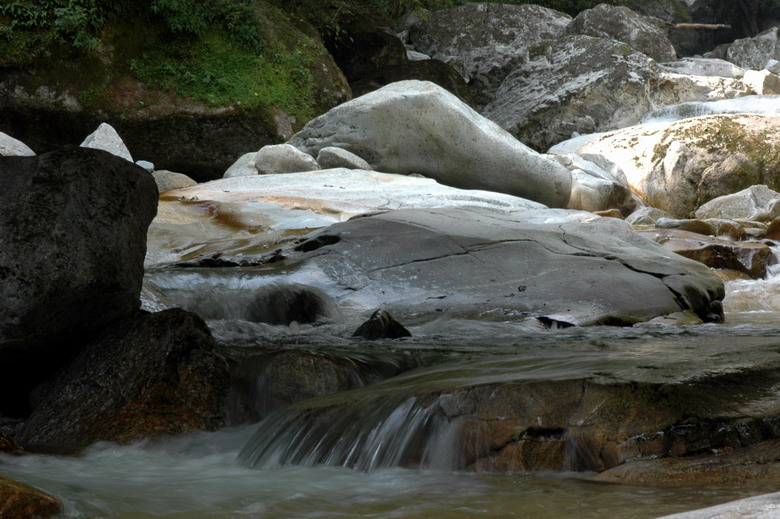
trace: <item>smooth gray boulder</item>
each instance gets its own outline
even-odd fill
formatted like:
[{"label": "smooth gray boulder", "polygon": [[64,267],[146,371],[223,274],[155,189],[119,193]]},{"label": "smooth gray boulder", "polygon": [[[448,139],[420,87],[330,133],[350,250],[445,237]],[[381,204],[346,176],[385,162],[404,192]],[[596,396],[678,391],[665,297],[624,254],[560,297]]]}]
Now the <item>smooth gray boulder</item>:
[{"label": "smooth gray boulder", "polygon": [[625,218],[626,222],[634,226],[648,226],[655,225],[656,221],[662,218],[668,218],[668,214],[666,212],[656,208],[650,207],[643,207],[638,209]]},{"label": "smooth gray boulder", "polygon": [[152,175],[158,188],[160,194],[173,190],[195,186],[198,183],[186,175],[166,170],[153,171]]},{"label": "smooth gray boulder", "polygon": [[554,40],[562,35],[571,18],[566,14],[536,5],[510,5],[494,3],[467,3],[456,8],[434,11],[422,20],[415,20],[409,31],[409,41],[418,51],[450,64],[455,68],[479,91],[477,104],[482,105],[489,101],[493,92],[518,60],[525,58],[530,48],[538,44]]},{"label": "smooth gray boulder", "polygon": [[622,214],[629,214],[635,209],[636,203],[629,188],[625,177],[619,169],[614,175],[595,164],[577,155],[572,154],[564,156],[553,156],[554,159],[569,169],[572,175],[572,192],[567,208],[594,212],[617,208]]},{"label": "smooth gray boulder", "polygon": [[662,63],[663,69],[673,73],[681,74],[705,76],[711,76],[731,78],[739,78],[744,75],[745,70],[728,61],[714,58],[686,57],[678,60]]},{"label": "smooth gray boulder", "polygon": [[4,133],[0,132],[0,156],[34,156],[35,152],[22,142]]},{"label": "smooth gray boulder", "polygon": [[598,217],[582,211],[542,210],[517,213],[480,208],[457,208],[400,210],[343,222],[309,235],[304,242],[283,248],[274,271],[306,272],[306,278],[332,297],[348,318],[381,307],[408,325],[432,320],[442,315],[483,320],[521,320],[533,318],[570,325],[631,324],[683,310],[691,310],[706,321],[720,320],[723,284],[706,266],[673,254],[630,230],[622,220]]},{"label": "smooth gray boulder", "polygon": [[321,168],[315,159],[310,155],[302,152],[298,149],[288,144],[280,144],[276,145],[267,145],[260,149],[255,155],[254,164],[259,174],[271,174],[313,171]]},{"label": "smooth gray boulder", "polygon": [[315,156],[322,148],[333,146],[345,149],[367,160],[378,171],[403,174],[418,173],[434,179],[443,184],[464,189],[481,189],[518,196],[554,207],[563,207],[568,203],[571,189],[571,174],[566,168],[523,145],[491,121],[480,115],[455,96],[433,83],[412,80],[397,82],[343,104],[312,120],[287,143]]},{"label": "smooth gray boulder", "polygon": [[[697,510],[664,516],[659,519],[773,519],[780,516],[780,493],[771,493],[737,500],[722,504]],[[750,460],[746,460],[742,462],[749,468],[746,472],[755,471],[756,462],[752,463],[752,469]]]},{"label": "smooth gray boulder", "polygon": [[715,198],[699,207],[695,212],[696,218],[703,219],[711,218],[744,220],[769,222],[780,216],[780,193],[769,188],[765,185],[756,185],[735,193]]},{"label": "smooth gray boulder", "polygon": [[129,161],[134,162],[128,149],[115,129],[110,125],[106,123],[101,123],[95,131],[84,139],[80,146],[82,147],[103,150]]},{"label": "smooth gray boulder", "polygon": [[235,161],[225,172],[222,178],[230,178],[242,176],[250,176],[257,175],[258,171],[255,165],[255,159],[257,152],[250,152],[245,154],[244,154]]},{"label": "smooth gray boulder", "polygon": [[[152,176],[137,166],[103,151],[84,148],[68,148],[34,157],[0,157],[0,183],[3,187],[3,210],[0,214],[0,312],[0,396],[14,394],[23,400],[27,389],[81,346],[89,336],[113,322],[132,314],[139,308],[147,229],[156,212],[158,192]],[[9,398],[2,398],[0,405],[8,402]]]},{"label": "smooth gray boulder", "polygon": [[337,147],[327,147],[321,149],[317,156],[317,162],[322,169],[341,168],[364,170],[370,170],[372,169],[369,163],[353,153]]},{"label": "smooth gray boulder", "polygon": [[780,60],[780,29],[773,27],[752,38],[745,38],[734,41],[728,48],[726,54],[726,60],[746,69],[760,70],[765,68],[770,64],[770,60]]},{"label": "smooth gray boulder", "polygon": [[612,39],[626,43],[632,48],[643,53],[659,62],[672,61],[676,59],[676,51],[667,36],[667,31],[661,20],[641,15],[626,7],[601,4],[593,8],[580,12],[568,26],[566,30],[566,34],[578,34]]}]

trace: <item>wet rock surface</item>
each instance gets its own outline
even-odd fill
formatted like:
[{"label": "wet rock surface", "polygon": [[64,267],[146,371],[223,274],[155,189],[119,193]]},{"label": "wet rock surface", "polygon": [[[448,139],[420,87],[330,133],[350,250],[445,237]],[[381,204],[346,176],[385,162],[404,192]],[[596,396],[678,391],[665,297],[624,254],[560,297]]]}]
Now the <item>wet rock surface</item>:
[{"label": "wet rock surface", "polygon": [[38,518],[43,519],[58,516],[64,511],[63,503],[58,499],[39,490],[1,475],[0,476],[0,517],[4,517],[20,519],[27,518]]},{"label": "wet rock surface", "polygon": [[97,441],[125,442],[156,435],[215,429],[225,425],[224,403],[228,382],[228,364],[216,351],[216,344],[205,324],[199,317],[179,309],[174,309],[152,314],[141,314],[125,320],[106,330],[51,380],[36,390],[33,396],[33,412],[23,425],[16,438],[27,450],[42,452],[76,452]]}]

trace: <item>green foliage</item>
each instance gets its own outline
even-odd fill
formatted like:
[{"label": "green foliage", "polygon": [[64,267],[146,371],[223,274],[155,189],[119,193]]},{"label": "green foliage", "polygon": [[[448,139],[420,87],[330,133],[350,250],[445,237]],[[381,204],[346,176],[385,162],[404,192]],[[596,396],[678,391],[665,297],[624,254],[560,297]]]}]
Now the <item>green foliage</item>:
[{"label": "green foliage", "polygon": [[221,32],[211,31],[199,38],[175,41],[145,53],[131,62],[131,71],[142,81],[152,88],[165,91],[172,90],[178,94],[215,106],[226,106],[235,104],[247,108],[262,106],[277,106],[305,120],[315,116],[311,102],[315,88],[314,79],[310,71],[312,64],[308,62],[301,51],[286,52],[280,49],[268,49],[259,54],[237,45],[225,38]]},{"label": "green foliage", "polygon": [[5,0],[0,5],[0,64],[24,65],[39,57],[48,55],[53,45],[67,45],[79,50],[95,49],[99,43],[98,34],[109,21],[130,13],[145,16],[162,23],[173,33],[200,36],[215,28],[225,29],[236,42],[258,51],[261,45],[259,20],[250,0],[117,0]]}]

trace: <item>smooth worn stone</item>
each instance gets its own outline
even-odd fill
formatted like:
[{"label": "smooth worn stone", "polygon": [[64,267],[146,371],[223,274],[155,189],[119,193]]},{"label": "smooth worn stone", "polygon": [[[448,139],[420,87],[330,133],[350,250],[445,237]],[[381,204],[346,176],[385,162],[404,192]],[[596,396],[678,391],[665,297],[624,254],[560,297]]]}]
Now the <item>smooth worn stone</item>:
[{"label": "smooth worn stone", "polygon": [[295,147],[288,144],[278,144],[265,146],[259,150],[255,156],[254,164],[259,174],[267,174],[288,173],[312,171],[320,168],[316,161],[311,155],[302,152]]},{"label": "smooth worn stone", "polygon": [[88,345],[50,381],[34,391],[33,413],[22,426],[17,439],[27,451],[74,453],[97,441],[125,442],[157,435],[217,429],[225,425],[224,406],[228,383],[228,364],[217,351],[217,345],[204,322],[195,315],[180,309],[173,309],[153,314],[139,314],[110,327]]},{"label": "smooth worn stone", "polygon": [[657,519],[773,519],[780,515],[780,493],[771,493],[733,501],[723,504],[693,511],[670,515]]},{"label": "smooth worn stone", "polygon": [[615,210],[621,215],[630,213],[636,208],[636,203],[622,172],[609,172],[595,164],[576,155],[569,155],[563,156],[551,155],[554,159],[569,169],[572,175],[572,193],[566,208],[595,212]]},{"label": "smooth worn stone", "polygon": [[780,193],[762,184],[748,187],[747,189],[715,198],[704,204],[696,210],[696,218],[725,218],[743,220],[752,220],[768,222],[780,217]]},{"label": "smooth worn stone", "polygon": [[562,35],[571,18],[566,14],[536,5],[510,5],[494,3],[467,3],[452,9],[435,10],[421,20],[415,20],[409,31],[409,40],[416,50],[449,64],[460,70],[464,78],[469,81],[482,105],[490,100],[494,91],[517,61],[525,57],[531,47],[545,42],[552,41]]},{"label": "smooth worn stone", "polygon": [[31,156],[35,155],[35,152],[22,142],[4,133],[0,132],[0,156]]},{"label": "smooth worn stone", "polygon": [[224,173],[223,178],[229,178],[243,176],[249,176],[258,175],[258,171],[255,165],[255,159],[257,152],[251,152],[243,155],[236,160]]},{"label": "smooth worn stone", "polygon": [[0,474],[0,517],[12,519],[43,519],[55,517],[59,517],[64,511],[63,503],[58,499],[37,489],[4,476]]},{"label": "smooth worn stone", "polygon": [[381,357],[370,359],[352,356],[340,356],[333,351],[325,352],[308,351],[299,349],[287,349],[279,352],[250,355],[244,354],[232,359],[231,386],[227,402],[228,414],[231,424],[257,422],[265,418],[271,413],[305,400],[370,385],[417,366],[416,362],[410,358],[399,360],[395,358],[387,359]]},{"label": "smooth worn stone", "polygon": [[695,219],[682,219],[660,218],[655,222],[655,226],[660,229],[676,229],[704,235],[707,236],[712,236],[716,235],[716,229],[714,225],[706,221]]},{"label": "smooth worn stone", "polygon": [[727,219],[709,219],[704,221],[713,226],[715,232],[715,236],[722,238],[738,241],[745,240],[750,237],[743,225],[736,221]]},{"label": "smooth worn stone", "polygon": [[544,208],[542,204],[499,193],[474,190],[462,190],[441,185],[432,179],[341,168],[279,175],[260,175],[219,180],[168,193],[159,201],[159,213],[149,228],[147,267],[185,261],[198,261],[211,258],[236,263],[257,261],[266,254],[312,230],[367,213],[414,207],[436,207],[469,206],[491,207],[508,211],[519,211]]},{"label": "smooth worn stone", "polygon": [[497,320],[538,318],[572,325],[631,324],[682,310],[692,310],[706,321],[719,319],[722,284],[705,266],[672,253],[631,231],[628,225],[615,218],[601,218],[585,212],[546,210],[512,213],[481,208],[456,208],[399,210],[340,223],[314,233],[293,249],[283,246],[274,265],[276,272],[304,270],[348,315],[383,308],[404,322],[417,323],[439,317],[441,313],[466,319]]},{"label": "smooth worn stone", "polygon": [[725,60],[713,58],[689,57],[685,57],[681,59],[662,63],[662,67],[667,71],[679,74],[706,76],[712,76],[730,78],[739,78],[744,75],[745,70]]},{"label": "smooth worn stone", "polygon": [[673,61],[677,58],[675,50],[667,36],[667,29],[659,19],[641,15],[624,6],[614,6],[606,4],[600,4],[593,8],[580,12],[566,28],[566,34],[579,34],[597,37],[608,38],[623,42],[659,62]]},{"label": "smooth worn stone", "polygon": [[[90,336],[111,323],[133,314],[139,307],[147,229],[156,212],[158,192],[152,176],[137,166],[103,151],[84,148],[70,148],[33,157],[0,157],[0,183],[3,187],[3,209],[0,219],[0,332],[0,413],[16,416],[26,405],[26,390],[41,381],[89,340]],[[8,407],[23,406],[11,412]]]},{"label": "smooth worn stone", "polygon": [[[138,160],[134,162],[136,163],[135,164],[149,172],[152,173],[155,171],[155,167],[153,163],[145,160]],[[165,170],[160,170],[163,171]]]},{"label": "smooth worn stone", "polygon": [[161,194],[172,190],[190,187],[197,185],[197,182],[186,175],[166,170],[159,170],[152,173],[159,192]]},{"label": "smooth worn stone", "polygon": [[640,231],[667,249],[683,256],[700,262],[712,268],[721,269],[731,269],[743,272],[754,279],[760,279],[766,277],[768,261],[773,258],[773,254],[768,245],[756,242],[736,242],[717,238],[682,230],[671,229],[667,230]]},{"label": "smooth worn stone", "polygon": [[403,174],[418,173],[450,186],[465,189],[481,189],[523,197],[555,208],[567,205],[571,192],[571,174],[566,168],[526,147],[491,121],[481,116],[452,94],[430,82],[401,81],[342,104],[310,122],[288,142],[312,155],[324,147],[337,146],[356,154],[369,162],[378,171]]},{"label": "smooth worn stone", "polygon": [[655,222],[662,218],[666,218],[669,216],[666,212],[656,208],[650,207],[641,207],[626,217],[627,224],[628,223],[635,226],[642,226],[655,225]]},{"label": "smooth worn stone", "polygon": [[780,218],[776,218],[771,221],[764,237],[767,239],[775,241],[780,241]]},{"label": "smooth worn stone", "polygon": [[129,151],[119,135],[113,127],[106,123],[101,123],[99,127],[91,134],[85,138],[80,147],[104,150],[130,162],[134,162]]},{"label": "smooth worn stone", "polygon": [[412,334],[401,324],[394,319],[389,313],[383,310],[378,310],[373,313],[369,319],[358,327],[352,335],[356,337],[362,337],[370,340],[383,339],[394,339],[404,337],[411,337]]},{"label": "smooth worn stone", "polygon": [[353,153],[338,147],[325,147],[320,150],[317,156],[317,162],[322,169],[342,168],[364,170],[370,170],[372,169],[369,163]]},{"label": "smooth worn stone", "polygon": [[[629,462],[606,471],[592,477],[594,481],[638,485],[649,484],[661,486],[725,486],[780,482],[780,440],[774,439],[753,445],[691,456]],[[719,517],[707,514],[706,518]]]},{"label": "smooth worn stone", "polygon": [[625,173],[629,186],[647,205],[664,210],[674,218],[689,218],[695,213],[697,219],[755,217],[744,215],[698,210],[700,206],[718,197],[732,194],[760,183],[774,189],[780,186],[780,116],[738,114],[701,117],[668,123],[649,123],[611,132],[588,142],[577,151],[580,155],[602,166],[608,163],[616,165]]},{"label": "smooth worn stone", "polygon": [[[346,466],[366,471],[387,465],[511,473],[543,470],[604,472],[615,469],[616,481],[635,462],[647,460],[650,464],[686,467],[686,460],[698,459],[699,463],[688,463],[692,481],[696,472],[707,475],[709,463],[722,468],[721,481],[738,481],[749,474],[749,449],[763,442],[777,442],[778,408],[766,402],[780,378],[780,357],[773,337],[742,337],[737,348],[732,338],[704,337],[655,337],[645,333],[629,343],[609,340],[586,344],[578,338],[576,350],[560,342],[552,353],[547,346],[524,345],[522,353],[422,367],[370,387],[297,403],[274,415],[243,449],[238,458],[247,465],[263,467],[301,463]],[[763,472],[776,472],[777,446],[756,457],[759,481]],[[369,443],[380,425],[388,437],[404,438],[391,446]],[[741,461],[730,467],[729,460],[716,453],[746,449]],[[450,455],[427,456],[444,441]],[[565,369],[561,369],[561,353],[568,352]]]}]

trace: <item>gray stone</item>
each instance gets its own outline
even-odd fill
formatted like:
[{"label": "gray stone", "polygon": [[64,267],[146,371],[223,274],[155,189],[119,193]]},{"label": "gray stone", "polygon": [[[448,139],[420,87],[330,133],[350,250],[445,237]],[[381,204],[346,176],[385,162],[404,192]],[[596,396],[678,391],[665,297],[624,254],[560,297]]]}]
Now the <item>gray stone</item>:
[{"label": "gray stone", "polygon": [[[773,519],[780,516],[780,493],[771,493],[733,501],[723,504],[698,510],[665,516],[658,519]],[[763,467],[762,472],[769,472],[767,480],[773,484],[778,476],[778,468],[771,465],[776,465],[776,460],[768,460],[760,465],[770,464],[769,470]],[[747,478],[758,469],[753,456],[748,459],[740,460]],[[716,470],[721,470],[725,468],[733,469],[735,463],[731,462],[727,467],[716,466]],[[712,461],[708,460],[707,465],[712,465]],[[694,463],[701,461],[697,458]],[[699,463],[700,466],[705,464]]]},{"label": "gray stone", "polygon": [[711,58],[686,57],[678,60],[661,64],[663,69],[673,73],[690,75],[711,76],[731,78],[739,78],[744,75],[745,70],[726,60]]},{"label": "gray stone", "polygon": [[752,38],[746,38],[737,40],[731,44],[728,48],[725,59],[743,68],[749,69],[760,70],[765,68],[770,60],[780,60],[780,44],[778,40],[779,28],[773,27]]},{"label": "gray stone", "polygon": [[321,168],[325,169],[336,168],[342,168],[368,170],[372,169],[369,163],[353,153],[341,148],[333,147],[325,147],[320,150],[317,156],[317,162]]},{"label": "gray stone", "polygon": [[492,93],[519,59],[523,59],[534,45],[554,40],[562,35],[571,18],[563,13],[535,5],[505,5],[494,3],[467,3],[459,7],[431,12],[426,19],[417,22],[409,29],[409,38],[416,50],[452,65],[461,72],[466,79],[483,91],[484,104],[492,97]]},{"label": "gray stone", "polygon": [[99,127],[91,134],[85,138],[81,145],[82,147],[103,150],[129,161],[133,162],[132,156],[119,135],[113,127],[106,123],[101,123]]},{"label": "gray stone", "polygon": [[567,208],[593,212],[617,209],[624,214],[631,213],[635,208],[636,204],[622,172],[616,177],[594,163],[576,155],[554,156],[556,160],[568,168],[572,175],[572,192]]},{"label": "gray stone", "polygon": [[566,34],[579,34],[612,39],[626,43],[636,50],[645,54],[659,62],[671,61],[676,59],[676,52],[666,34],[666,29],[660,20],[641,15],[624,6],[614,6],[606,4],[601,4],[593,8],[582,11],[566,28]]},{"label": "gray stone", "polygon": [[626,222],[632,225],[637,226],[654,225],[658,219],[668,217],[667,213],[659,209],[651,207],[643,207],[638,209],[626,217]]},{"label": "gray stone", "polygon": [[152,176],[133,164],[102,151],[83,148],[71,148],[34,157],[0,157],[0,182],[3,186],[3,209],[0,216],[0,293],[0,394],[11,395],[5,384],[19,383],[12,392],[24,400],[23,388],[33,384],[84,343],[84,338],[110,324],[135,312],[139,307],[147,229],[156,212],[158,194]]},{"label": "gray stone", "polygon": [[195,186],[198,183],[186,175],[166,170],[159,170],[152,173],[159,192],[160,194],[177,189]]},{"label": "gray stone", "polygon": [[370,340],[385,339],[394,339],[404,337],[411,337],[411,333],[401,324],[394,319],[389,313],[383,310],[377,310],[371,315],[369,319],[358,327],[353,334],[354,337],[362,337]]},{"label": "gray stone", "polygon": [[720,218],[769,222],[780,216],[780,193],[769,188],[765,185],[756,185],[735,193],[722,196],[713,199],[703,205],[696,210],[696,217],[701,219],[710,218]]},{"label": "gray stone", "polygon": [[[636,126],[613,132],[593,140],[581,147],[578,152],[589,160],[614,163],[624,171],[630,187],[647,205],[664,210],[675,218],[689,218],[703,204],[715,198],[737,192],[757,184],[766,184],[772,189],[780,189],[780,116],[770,116],[743,114],[725,114],[683,120],[667,123],[654,123]],[[719,216],[696,215],[700,219]]]},{"label": "gray stone", "polygon": [[20,141],[4,133],[0,132],[0,156],[34,156],[35,154],[33,150]]},{"label": "gray stone", "polygon": [[223,178],[229,178],[243,176],[250,176],[257,175],[258,171],[254,164],[257,152],[251,152],[243,155],[236,160],[224,173]]},{"label": "gray stone", "polygon": [[547,45],[536,47],[531,53],[528,60],[513,69],[496,92],[495,99],[481,112],[530,147],[542,150],[571,137],[573,133],[585,134],[626,126],[634,123],[653,106],[649,96],[650,89],[660,82],[660,67],[645,55],[618,41],[581,35],[569,35]]},{"label": "gray stone", "polygon": [[481,116],[452,94],[432,83],[416,81],[401,81],[343,104],[311,121],[288,142],[313,156],[323,148],[333,146],[345,149],[365,159],[379,171],[404,174],[417,173],[430,177],[446,185],[467,189],[481,189],[514,195],[556,207],[566,206],[571,190],[571,175],[566,168],[526,147],[489,120]]},{"label": "gray stone", "polygon": [[320,168],[315,159],[310,155],[301,151],[295,147],[288,144],[278,144],[265,146],[259,150],[255,156],[254,164],[259,174],[271,174],[284,173],[303,172],[316,170]]},{"label": "gray stone", "polygon": [[318,280],[344,311],[363,312],[382,307],[407,324],[434,319],[443,313],[453,317],[506,320],[536,318],[575,325],[633,323],[688,309],[706,320],[718,320],[723,284],[704,266],[674,254],[637,235],[621,220],[599,217],[581,211],[543,210],[518,213],[466,207],[433,210],[409,209],[350,220],[311,234],[305,242],[279,252],[285,259],[279,265],[292,273],[304,268],[309,279]]}]

